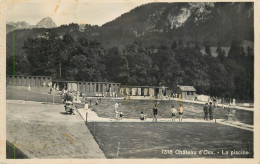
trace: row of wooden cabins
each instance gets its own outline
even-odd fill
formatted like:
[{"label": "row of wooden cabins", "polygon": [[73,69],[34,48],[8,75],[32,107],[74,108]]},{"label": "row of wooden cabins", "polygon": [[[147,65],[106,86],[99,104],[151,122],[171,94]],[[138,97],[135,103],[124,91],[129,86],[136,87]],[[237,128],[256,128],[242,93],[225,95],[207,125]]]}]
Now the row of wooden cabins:
[{"label": "row of wooden cabins", "polygon": [[7,85],[20,86],[29,86],[27,85],[34,86],[43,86],[44,82],[46,85],[46,87],[48,83],[52,82],[52,78],[48,76],[27,76],[13,75],[15,76],[11,75],[6,77],[6,83]]}]

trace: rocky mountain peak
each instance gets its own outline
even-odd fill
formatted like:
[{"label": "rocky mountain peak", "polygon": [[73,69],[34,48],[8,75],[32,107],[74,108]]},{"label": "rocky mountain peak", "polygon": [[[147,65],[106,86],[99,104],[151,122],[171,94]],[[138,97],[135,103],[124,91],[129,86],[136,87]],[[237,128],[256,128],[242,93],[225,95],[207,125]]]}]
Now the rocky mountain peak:
[{"label": "rocky mountain peak", "polygon": [[51,17],[47,17],[45,18],[44,18],[39,22],[36,24],[36,28],[52,28],[57,27],[57,26],[54,21],[53,21]]}]

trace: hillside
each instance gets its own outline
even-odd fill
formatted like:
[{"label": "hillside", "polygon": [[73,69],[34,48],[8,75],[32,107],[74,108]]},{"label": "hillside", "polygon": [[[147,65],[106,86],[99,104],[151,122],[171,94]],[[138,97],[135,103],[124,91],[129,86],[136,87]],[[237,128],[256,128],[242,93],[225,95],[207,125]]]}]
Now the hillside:
[{"label": "hillside", "polygon": [[[125,45],[130,44],[134,41],[140,41],[146,46],[156,46],[163,44],[170,46],[176,41],[181,40],[185,46],[188,41],[192,46],[197,42],[203,46],[204,42],[209,42],[211,46],[216,47],[219,42],[224,47],[229,47],[232,40],[236,39],[241,41],[254,42],[253,15],[253,3],[221,3],[151,3],[140,6],[122,15],[114,20],[101,26],[81,25],[80,26],[76,24],[64,25],[54,28],[57,24],[48,18],[44,19],[31,29],[30,28],[15,30],[15,49],[17,55],[23,54],[22,49],[24,42],[29,38],[34,38],[42,35],[49,30],[53,31],[60,35],[64,35],[66,33],[73,34],[74,39],[84,37],[90,40],[96,40],[102,44],[105,48],[114,47],[119,47],[121,50]],[[9,33],[7,35],[7,56],[12,55],[13,36]],[[8,26],[7,32],[10,32],[10,25],[6,25]]]},{"label": "hillside", "polygon": [[218,41],[222,41],[224,46],[229,46],[231,41],[234,37],[238,37],[239,40],[248,40],[253,41],[253,3],[150,3],[136,8],[114,20],[103,25],[102,28],[102,33],[100,34],[100,38],[104,38],[102,39],[104,45],[111,43],[111,37],[113,38],[114,44],[127,44],[135,39],[141,40],[145,43],[162,44],[160,43],[171,44],[173,40],[181,40],[184,42],[188,41],[193,42],[197,41],[201,43],[209,40],[214,45],[216,45]]}]

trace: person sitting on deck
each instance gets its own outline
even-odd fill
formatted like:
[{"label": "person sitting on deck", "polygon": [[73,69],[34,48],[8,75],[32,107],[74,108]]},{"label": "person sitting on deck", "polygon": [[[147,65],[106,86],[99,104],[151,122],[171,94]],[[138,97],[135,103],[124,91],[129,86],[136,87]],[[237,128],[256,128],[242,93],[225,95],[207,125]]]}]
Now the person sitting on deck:
[{"label": "person sitting on deck", "polygon": [[119,118],[121,121],[124,115],[122,111],[120,111],[119,114]]},{"label": "person sitting on deck", "polygon": [[140,120],[145,120],[146,118],[146,117],[143,113],[143,111],[141,111],[140,118]]}]

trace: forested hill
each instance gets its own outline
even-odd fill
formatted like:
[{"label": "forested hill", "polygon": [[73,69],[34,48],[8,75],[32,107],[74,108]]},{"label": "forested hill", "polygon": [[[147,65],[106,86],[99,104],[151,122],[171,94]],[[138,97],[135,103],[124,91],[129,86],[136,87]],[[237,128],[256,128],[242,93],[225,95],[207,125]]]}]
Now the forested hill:
[{"label": "forested hill", "polygon": [[[253,22],[253,3],[226,3],[151,3],[140,6],[124,14],[112,21],[107,23],[102,26],[80,25],[77,24],[65,25],[50,29],[61,35],[68,33],[73,34],[73,38],[85,37],[91,40],[96,40],[101,43],[106,48],[117,46],[121,49],[126,45],[131,43],[136,40],[142,41],[145,46],[158,46],[161,44],[165,44],[169,46],[175,41],[182,40],[183,43],[195,44],[197,42],[202,45],[206,42],[210,42],[211,46],[217,46],[218,42],[223,46],[228,47],[233,39],[236,38],[237,40],[253,42],[254,35]],[[7,35],[7,54],[8,56],[12,55],[13,46],[13,42],[15,39],[15,48],[17,55],[22,54],[22,47],[25,41],[29,38],[33,38],[37,36],[42,35],[48,30],[46,29],[33,28],[35,29],[31,29],[15,30],[15,38],[13,38],[13,34],[9,33]]]},{"label": "forested hill", "polygon": [[[100,38],[104,39],[103,43],[108,44],[120,44],[119,42],[126,44],[137,38],[144,41],[144,44],[148,42],[157,45],[163,43],[171,43],[175,40],[181,40],[186,43],[187,41],[194,42],[198,41],[202,43],[209,40],[211,44],[216,46],[218,41],[222,41],[222,44],[228,46],[234,37],[238,37],[239,40],[248,40],[253,41],[254,36],[253,27],[253,3],[150,3],[136,8],[116,19],[103,25],[102,28]],[[114,43],[108,38],[113,38]]]}]

